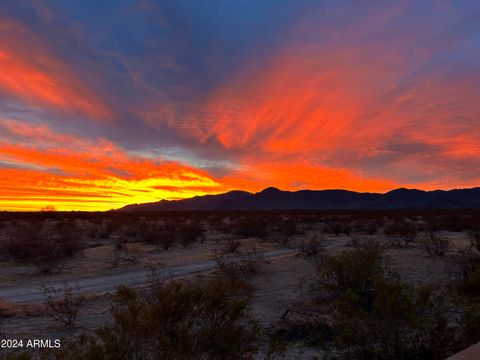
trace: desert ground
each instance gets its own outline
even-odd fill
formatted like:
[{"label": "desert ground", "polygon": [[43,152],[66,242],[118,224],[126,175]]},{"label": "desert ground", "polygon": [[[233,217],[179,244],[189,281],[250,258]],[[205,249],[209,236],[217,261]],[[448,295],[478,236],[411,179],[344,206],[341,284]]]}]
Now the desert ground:
[{"label": "desert ground", "polygon": [[[2,339],[60,339],[64,342],[75,341],[80,335],[95,336],[95,329],[112,322],[111,306],[117,287],[124,284],[143,294],[155,282],[202,283],[219,276],[248,284],[249,311],[263,333],[279,342],[278,349],[270,354],[260,351],[241,358],[283,358],[287,359],[342,358],[344,349],[337,353],[336,340],[316,331],[311,320],[316,324],[336,311],[312,287],[325,259],[373,247],[378,248],[385,265],[399,276],[398,281],[414,288],[428,287],[440,297],[449,296],[455,305],[447,314],[449,319],[456,319],[458,308],[477,306],[476,288],[466,293],[457,290],[465,254],[474,251],[479,217],[478,212],[457,211],[429,213],[419,211],[321,212],[211,212],[168,214],[75,214],[47,213],[38,215],[22,214],[3,216],[0,229],[0,332]],[[72,321],[63,321],[57,305],[65,300],[73,300],[75,314]],[[447,350],[447,355],[461,347],[480,340],[475,332],[468,339]],[[29,356],[42,357],[42,351],[28,350]],[[14,355],[21,351],[1,348],[4,355],[10,352]],[[443,355],[432,355],[432,359]]]}]

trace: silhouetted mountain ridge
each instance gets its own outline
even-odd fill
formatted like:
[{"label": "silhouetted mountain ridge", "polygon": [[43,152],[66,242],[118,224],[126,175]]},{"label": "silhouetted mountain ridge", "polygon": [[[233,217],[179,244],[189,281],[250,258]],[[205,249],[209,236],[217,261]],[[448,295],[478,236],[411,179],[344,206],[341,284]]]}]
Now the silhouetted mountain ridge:
[{"label": "silhouetted mountain ridge", "polygon": [[172,201],[164,200],[157,202],[128,205],[118,210],[123,211],[170,211],[193,210],[250,210],[289,209],[386,209],[419,208],[425,209],[432,208],[480,208],[480,188],[426,191],[415,189],[402,188],[393,190],[384,194],[378,193],[363,193],[345,190],[317,190],[283,191],[273,187],[269,187],[257,193],[251,193],[244,191],[236,190],[221,194],[215,195],[196,196],[192,198]]}]

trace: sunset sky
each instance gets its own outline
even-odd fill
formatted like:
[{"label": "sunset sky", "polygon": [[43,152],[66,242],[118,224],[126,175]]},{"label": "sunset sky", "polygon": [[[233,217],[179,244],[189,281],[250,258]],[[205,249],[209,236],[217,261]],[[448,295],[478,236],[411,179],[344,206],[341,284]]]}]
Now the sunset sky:
[{"label": "sunset sky", "polygon": [[286,190],[313,189],[342,189],[383,192],[396,188],[444,189],[480,186],[480,1],[262,0],[138,0],[26,1],[0,1],[0,210],[38,210],[49,205],[61,210],[106,210],[130,204],[237,190],[258,191],[270,185]]}]

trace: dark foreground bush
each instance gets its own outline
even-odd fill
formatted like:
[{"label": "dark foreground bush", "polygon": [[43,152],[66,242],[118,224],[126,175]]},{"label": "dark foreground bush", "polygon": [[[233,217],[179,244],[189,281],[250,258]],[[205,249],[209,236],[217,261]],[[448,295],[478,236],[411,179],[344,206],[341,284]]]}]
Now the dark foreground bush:
[{"label": "dark foreground bush", "polygon": [[480,231],[475,231],[471,233],[470,245],[476,250],[480,252]]},{"label": "dark foreground bush", "polygon": [[134,359],[138,360],[169,359],[251,359],[258,348],[259,332],[257,325],[249,314],[249,298],[241,297],[225,281],[213,280],[203,286],[198,284],[173,282],[166,284],[157,284],[150,294],[144,296],[133,290],[122,286],[117,290],[111,310],[113,317],[113,323],[97,330],[95,337],[83,336],[78,342],[72,342],[51,354],[52,359]]},{"label": "dark foreground bush", "polygon": [[[329,359],[425,359],[440,360],[480,340],[480,326],[476,321],[480,319],[478,310],[464,311],[460,305],[453,302],[425,287],[417,288],[404,283],[383,259],[381,251],[374,247],[357,249],[337,255],[324,256],[318,266],[312,290],[316,299],[329,300],[317,302],[318,313],[327,313],[334,340],[330,345]],[[314,334],[308,333],[308,339],[315,338]],[[328,346],[325,342],[316,345]]]},{"label": "dark foreground bush", "polygon": [[377,279],[385,279],[393,275],[389,269],[388,269],[382,256],[382,251],[380,247],[373,244],[364,247],[360,247],[350,251],[345,251],[338,255],[326,255],[321,257],[317,264],[316,271],[312,284],[312,290],[320,296],[334,302],[352,296],[358,299],[367,308],[371,308],[375,297],[375,283]]},{"label": "dark foreground bush", "polygon": [[480,254],[474,248],[466,248],[468,249],[458,251],[456,262],[457,280],[457,288],[462,295],[471,296],[480,296]]}]

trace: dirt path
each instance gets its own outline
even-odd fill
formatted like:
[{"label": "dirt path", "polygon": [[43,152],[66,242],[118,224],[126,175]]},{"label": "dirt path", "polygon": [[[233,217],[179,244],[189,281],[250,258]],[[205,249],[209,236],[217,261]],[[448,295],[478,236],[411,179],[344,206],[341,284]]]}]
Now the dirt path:
[{"label": "dirt path", "polygon": [[[100,295],[114,291],[118,285],[137,286],[145,283],[151,273],[151,269],[141,269],[137,270],[110,273],[84,278],[68,282],[70,286],[78,287],[78,293],[82,295],[87,294],[96,294]],[[41,286],[37,283],[24,283],[20,285],[11,286],[0,289],[0,301],[4,301],[22,304],[43,302],[44,298],[42,292]],[[208,271],[215,269],[217,265],[213,259],[208,261],[178,266],[156,268],[159,274],[168,279],[172,279]],[[294,253],[298,250],[283,248],[262,252],[261,254],[268,258]],[[66,282],[53,281],[55,282],[45,282],[41,285],[57,288],[62,288]]]}]

